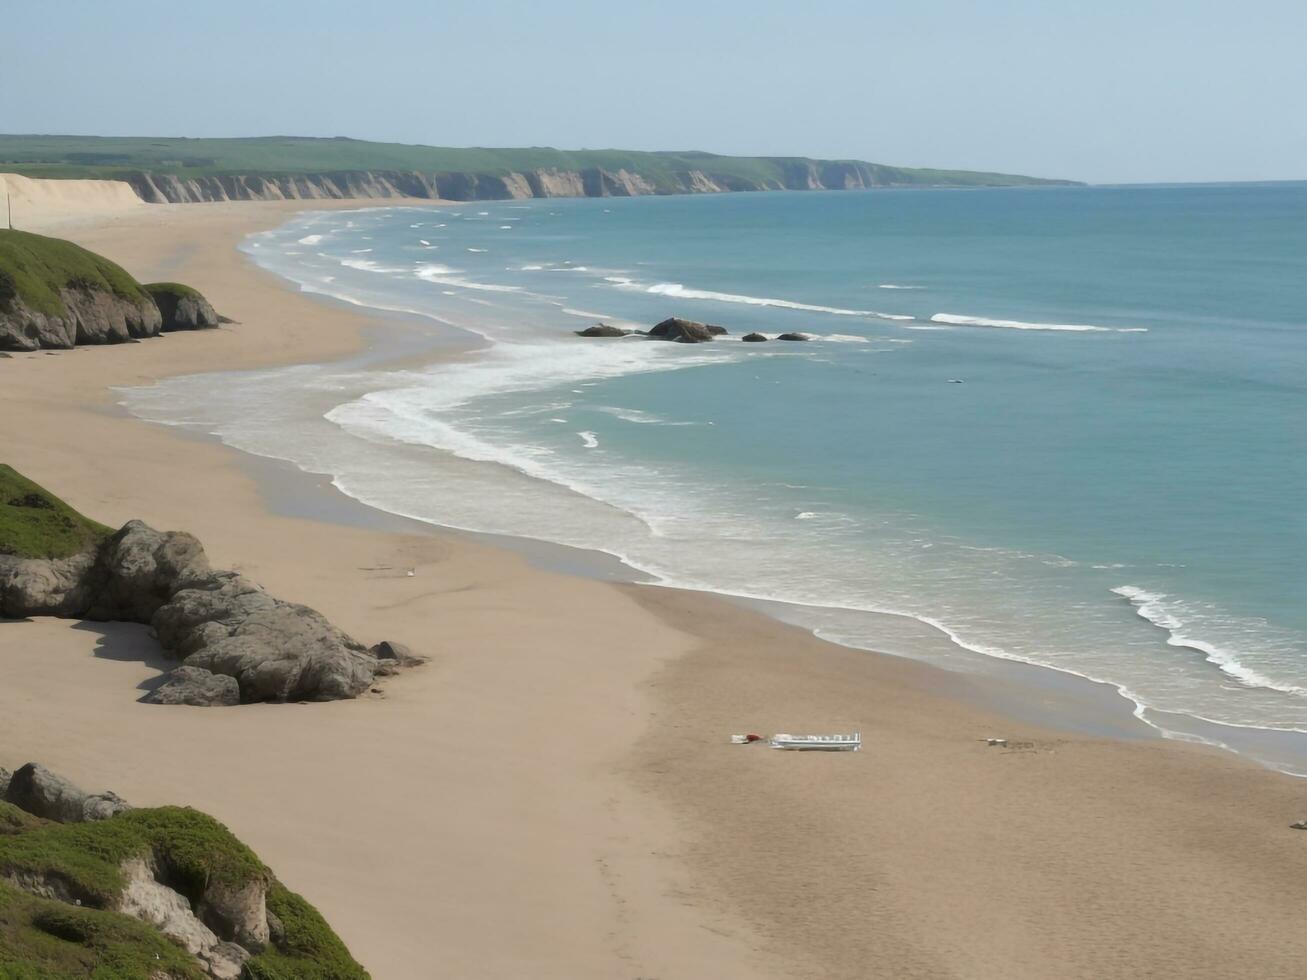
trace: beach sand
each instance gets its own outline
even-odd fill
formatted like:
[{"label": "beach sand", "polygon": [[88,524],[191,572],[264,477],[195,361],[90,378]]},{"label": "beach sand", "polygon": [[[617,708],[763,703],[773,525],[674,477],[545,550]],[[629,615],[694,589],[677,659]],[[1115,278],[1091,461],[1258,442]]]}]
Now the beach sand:
[{"label": "beach sand", "polygon": [[[311,604],[361,640],[399,639],[434,659],[355,702],[206,709],[144,705],[136,700],[166,667],[142,627],[41,620],[0,625],[0,765],[38,760],[90,789],[112,788],[136,804],[186,803],[213,813],[253,846],[287,883],[315,903],[378,980],[440,977],[622,980],[692,978],[1270,978],[1303,976],[1307,938],[1297,919],[1307,895],[1307,835],[1288,828],[1307,815],[1307,784],[1213,749],[1154,739],[1099,739],[1035,726],[1000,713],[984,684],[913,662],[835,647],[720,597],[588,579],[540,569],[513,551],[437,530],[383,530],[275,513],[250,461],[224,446],[124,416],[109,389],[180,373],[336,358],[359,351],[368,339],[368,313],[299,295],[234,251],[239,239],[318,202],[145,206],[60,224],[55,231],[115,259],[142,279],[177,279],[198,287],[237,325],[117,347],[19,355],[0,362],[0,457],[93,517],[115,526],[130,518],[198,534],[216,565],[236,567],[281,597]],[[730,732],[857,729],[867,742],[861,754],[801,754],[727,744]],[[315,480],[286,474],[282,497]],[[1008,747],[986,746],[984,735],[1008,737]]]}]

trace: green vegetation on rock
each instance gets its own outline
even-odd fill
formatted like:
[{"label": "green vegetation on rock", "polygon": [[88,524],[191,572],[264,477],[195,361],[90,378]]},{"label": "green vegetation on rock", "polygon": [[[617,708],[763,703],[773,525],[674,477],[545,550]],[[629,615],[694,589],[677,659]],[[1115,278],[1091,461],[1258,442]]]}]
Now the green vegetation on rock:
[{"label": "green vegetation on rock", "polygon": [[8,465],[0,463],[0,554],[28,558],[63,558],[93,547],[112,533],[111,529],[84,517],[48,491],[24,477]]},{"label": "green vegetation on rock", "polygon": [[659,188],[671,188],[676,174],[700,170],[714,177],[785,186],[787,167],[859,164],[872,170],[878,184],[899,185],[993,186],[1018,184],[1073,183],[1012,175],[950,170],[923,170],[852,161],[828,161],[799,157],[733,157],[697,151],[653,152],[610,149],[569,151],[545,147],[511,148],[461,148],[381,143],[342,138],[273,137],[218,139],[20,135],[0,135],[0,169],[35,177],[122,178],[144,171],[181,177],[323,174],[353,171],[409,171],[421,173],[467,173],[497,175],[541,169],[579,171],[591,168],[637,173]]},{"label": "green vegetation on rock", "polygon": [[[0,976],[6,980],[148,980],[157,969],[178,980],[204,977],[195,959],[144,923],[111,911],[126,884],[121,868],[128,859],[143,858],[176,890],[195,904],[212,883],[238,888],[256,880],[267,886],[266,909],[277,923],[270,945],[245,962],[245,980],[368,980],[368,975],[322,917],[305,899],[283,887],[253,852],[216,819],[190,808],[173,807],[127,810],[105,820],[67,824],[41,820],[0,801]],[[3,882],[10,876],[56,883],[82,903],[81,907],[35,897]]]},{"label": "green vegetation on rock", "polygon": [[70,980],[75,977],[90,980],[145,980],[152,977],[167,977],[171,980],[204,980],[205,975],[194,958],[144,922],[115,912],[76,907],[30,895],[0,881],[0,976],[7,980]]},{"label": "green vegetation on rock", "polygon": [[143,283],[141,288],[151,295],[157,301],[159,296],[172,296],[180,299],[184,297],[195,298],[203,298],[201,293],[192,287],[176,282]]},{"label": "green vegetation on rock", "polygon": [[65,288],[80,288],[110,292],[126,300],[137,302],[147,299],[147,295],[133,277],[116,264],[71,242],[21,231],[0,230],[0,311],[6,310],[16,297],[36,311],[53,316],[63,315],[66,310],[59,291]]},{"label": "green vegetation on rock", "polygon": [[47,824],[47,821],[26,812],[18,807],[0,799],[0,836],[22,833],[39,828]]},{"label": "green vegetation on rock", "polygon": [[317,910],[299,895],[274,882],[267,895],[267,909],[281,922],[283,937],[280,947],[272,946],[246,962],[245,969],[251,980],[367,980],[368,975],[354,959]]},{"label": "green vegetation on rock", "polygon": [[215,819],[190,808],[164,807],[125,811],[108,820],[68,824],[50,823],[24,833],[0,837],[0,874],[21,873],[57,878],[86,906],[109,907],[116,901],[124,885],[120,866],[132,857],[151,858],[165,871],[172,886],[192,900],[199,898],[210,880],[237,887],[256,879],[271,880],[270,872],[251,851]]}]

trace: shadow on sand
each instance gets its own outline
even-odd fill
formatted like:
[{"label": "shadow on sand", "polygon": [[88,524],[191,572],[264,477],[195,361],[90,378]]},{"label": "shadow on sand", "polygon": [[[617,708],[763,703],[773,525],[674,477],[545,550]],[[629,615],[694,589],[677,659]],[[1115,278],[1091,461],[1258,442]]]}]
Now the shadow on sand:
[{"label": "shadow on sand", "polygon": [[166,673],[177,666],[177,661],[167,657],[156,640],[149,635],[149,627],[135,623],[82,621],[73,626],[75,630],[93,633],[98,637],[93,652],[96,657],[110,660],[143,664],[157,671],[156,675],[145,679],[136,686],[142,693],[140,700],[164,683]]}]

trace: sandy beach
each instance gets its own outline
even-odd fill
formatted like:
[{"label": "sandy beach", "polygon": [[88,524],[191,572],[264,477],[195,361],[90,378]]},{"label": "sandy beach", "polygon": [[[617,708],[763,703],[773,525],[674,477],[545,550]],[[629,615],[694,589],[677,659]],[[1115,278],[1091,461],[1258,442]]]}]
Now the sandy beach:
[{"label": "sandy beach", "polygon": [[[235,325],[123,346],[22,354],[0,361],[0,457],[95,519],[116,526],[131,518],[197,534],[216,565],[237,568],[277,595],[314,606],[362,641],[400,640],[433,659],[356,702],[205,709],[138,704],[141,689],[167,668],[140,627],[45,620],[0,623],[0,765],[37,760],[90,788],[112,788],[137,805],[187,803],[216,815],[259,852],[285,882],[315,903],[377,980],[416,978],[943,978],[1009,980],[1080,978],[1286,978],[1302,976],[1307,937],[1296,921],[1307,894],[1307,835],[1288,826],[1307,817],[1307,785],[1225,752],[1161,739],[1092,738],[1007,717],[983,684],[916,663],[837,647],[716,596],[599,581],[540,569],[515,552],[435,529],[382,530],[274,513],[249,461],[234,450],[125,416],[110,390],[182,373],[334,359],[358,352],[369,340],[369,313],[299,295],[235,250],[244,235],[284,222],[307,202],[129,206],[114,200],[82,213],[65,201],[25,227],[67,237],[120,263],[141,280],[174,279],[199,287]],[[727,744],[731,731],[861,730],[867,745],[861,754],[793,754]],[[283,496],[322,482],[287,473]]]}]

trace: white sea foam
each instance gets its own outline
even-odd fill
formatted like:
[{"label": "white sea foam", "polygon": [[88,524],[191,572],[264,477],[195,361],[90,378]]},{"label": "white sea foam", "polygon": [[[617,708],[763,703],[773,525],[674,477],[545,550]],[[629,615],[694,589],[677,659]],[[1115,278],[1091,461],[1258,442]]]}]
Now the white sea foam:
[{"label": "white sea foam", "polygon": [[374,250],[371,248],[363,248],[359,249],[350,250],[352,254],[363,254],[372,252]]},{"label": "white sea foam", "polygon": [[425,281],[435,284],[458,287],[478,291],[508,293],[521,292],[520,287],[508,285],[482,283],[466,279],[458,274],[462,271],[438,264],[427,264],[418,267],[414,272],[415,276]]},{"label": "white sea foam", "polygon": [[870,339],[866,337],[858,335],[832,334],[822,335],[814,334],[810,335],[813,339],[827,342],[846,343],[868,343]]},{"label": "white sea foam", "polygon": [[1116,328],[1084,324],[1066,324],[1029,322],[939,313],[931,317],[931,322],[953,326],[965,326],[1036,331],[1073,332],[1119,332],[1124,333],[1147,332],[1147,328]]},{"label": "white sea foam", "polygon": [[325,236],[324,234],[311,234],[300,238],[296,241],[300,244],[307,245],[315,245],[322,241]]},{"label": "white sea foam", "polygon": [[367,259],[359,259],[345,258],[339,260],[339,264],[345,267],[363,271],[382,273],[389,273],[406,271],[400,267],[385,266],[375,261]]},{"label": "white sea foam", "polygon": [[566,307],[562,307],[561,312],[568,315],[590,319],[607,320],[611,318],[608,314],[598,313]]},{"label": "white sea foam", "polygon": [[431,242],[427,240],[423,239],[419,239],[420,244],[426,247],[438,247],[436,246],[432,246]]},{"label": "white sea foam", "polygon": [[544,269],[544,266],[539,264],[530,264],[519,267],[519,271],[540,271]]},{"label": "white sea foam", "polygon": [[1278,681],[1244,664],[1238,654],[1213,643],[1187,635],[1184,631],[1190,626],[1186,616],[1191,615],[1188,604],[1167,594],[1153,592],[1137,586],[1125,585],[1109,590],[1128,600],[1140,617],[1168,633],[1167,645],[1191,649],[1204,655],[1205,659],[1246,686],[1264,688],[1301,696],[1307,696],[1307,687]]},{"label": "white sea foam", "polygon": [[582,439],[585,448],[597,448],[599,444],[596,434],[592,431],[583,431],[577,433]]},{"label": "white sea foam", "polygon": [[676,298],[704,300],[764,307],[771,307],[834,315],[864,317],[906,321],[913,320],[912,316],[884,313],[876,311],[848,309],[811,304],[782,299],[735,294],[686,287],[678,283],[661,283],[645,286],[636,282],[616,277],[607,277],[607,281],[612,282],[620,288],[637,289],[651,294],[668,296]]},{"label": "white sea foam", "polygon": [[878,288],[892,290],[920,290],[925,288],[925,287],[914,285],[906,285],[887,283],[878,284]]},{"label": "white sea foam", "polygon": [[510,225],[502,225],[498,227],[501,230],[512,230],[514,226]]},{"label": "white sea foam", "polygon": [[468,247],[466,251],[473,253],[484,253],[488,251],[488,250],[484,248],[480,248]]},{"label": "white sea foam", "polygon": [[668,426],[691,426],[700,424],[692,421],[672,421],[653,414],[634,409],[630,409],[616,406],[596,406],[597,410],[628,422],[639,424],[652,424]]}]

